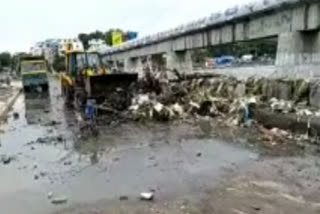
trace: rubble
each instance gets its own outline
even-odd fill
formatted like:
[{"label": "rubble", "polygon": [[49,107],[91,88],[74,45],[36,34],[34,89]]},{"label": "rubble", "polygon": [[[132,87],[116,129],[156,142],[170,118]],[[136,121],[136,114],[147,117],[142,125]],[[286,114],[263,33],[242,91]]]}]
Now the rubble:
[{"label": "rubble", "polygon": [[273,128],[270,130],[267,129],[261,126],[258,127],[259,130],[262,134],[262,140],[266,141],[271,142],[271,145],[276,145],[278,143],[283,143],[289,135],[289,133],[287,131],[279,129],[280,128]]},{"label": "rubble", "polygon": [[270,101],[270,106],[273,112],[280,112],[287,113],[294,112],[293,104],[292,101],[279,100],[275,98],[272,98]]},{"label": "rubble", "polygon": [[[126,99],[118,99],[123,90],[118,89],[114,96],[117,99],[111,104],[107,102],[101,106],[107,113],[110,120],[110,124],[116,124],[120,120],[129,120],[140,121],[153,120],[163,122],[167,122],[177,120],[183,120],[188,121],[203,118],[214,119],[219,123],[231,127],[251,127],[257,125],[255,114],[257,110],[261,110],[276,114],[293,114],[299,122],[301,117],[305,117],[320,116],[320,111],[314,108],[316,106],[310,106],[310,93],[312,93],[312,83],[302,79],[293,80],[279,79],[271,79],[256,77],[252,77],[245,80],[237,80],[236,78],[212,73],[200,73],[183,74],[176,70],[156,71],[150,66],[144,69],[144,76],[131,88],[130,95],[121,97]],[[280,141],[288,137],[281,131],[277,130],[259,129],[263,139],[272,142],[279,140]],[[116,102],[120,102],[119,106]],[[263,121],[258,121],[263,124]]]}]

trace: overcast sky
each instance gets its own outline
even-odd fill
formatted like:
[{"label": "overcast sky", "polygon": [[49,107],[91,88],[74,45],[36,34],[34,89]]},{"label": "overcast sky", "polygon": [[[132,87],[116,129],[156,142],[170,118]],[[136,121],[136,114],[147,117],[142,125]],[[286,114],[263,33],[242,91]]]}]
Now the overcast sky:
[{"label": "overcast sky", "polygon": [[89,32],[97,30],[107,31],[110,28],[120,28],[126,30],[131,30],[138,31],[141,36],[168,29],[187,22],[209,15],[214,12],[220,11],[229,7],[249,1],[250,0],[148,0],[0,0],[1,7],[0,17],[1,22],[0,45],[0,51],[25,51],[36,42],[49,38],[71,38],[76,37],[79,32]]}]

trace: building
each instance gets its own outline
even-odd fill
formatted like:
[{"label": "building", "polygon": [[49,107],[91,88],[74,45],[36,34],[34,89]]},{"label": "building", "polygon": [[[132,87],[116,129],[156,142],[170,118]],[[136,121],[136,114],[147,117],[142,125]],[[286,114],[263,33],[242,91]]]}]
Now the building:
[{"label": "building", "polygon": [[98,39],[94,39],[89,41],[89,46],[88,51],[103,53],[108,49],[111,47],[107,45],[104,40]]},{"label": "building", "polygon": [[83,51],[84,49],[82,43],[79,39],[58,39],[57,43],[58,45],[58,52],[59,56],[63,56],[66,50],[68,45],[71,44],[73,49],[74,50]]},{"label": "building", "polygon": [[33,56],[43,56],[50,62],[48,63],[53,63],[54,59],[57,56],[55,55],[64,56],[66,49],[68,44],[71,44],[74,50],[78,50],[81,51],[83,50],[83,46],[80,40],[78,39],[47,39],[47,40],[40,42],[36,43],[33,47],[30,48],[30,54]]}]

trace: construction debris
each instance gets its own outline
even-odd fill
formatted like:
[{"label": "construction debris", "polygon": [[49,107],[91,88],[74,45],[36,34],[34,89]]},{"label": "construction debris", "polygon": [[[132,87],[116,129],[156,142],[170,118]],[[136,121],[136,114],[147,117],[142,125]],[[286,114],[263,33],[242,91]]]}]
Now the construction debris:
[{"label": "construction debris", "polygon": [[[130,87],[130,92],[125,92],[120,88],[115,91],[104,103],[97,105],[98,113],[106,115],[97,119],[108,120],[108,124],[117,124],[121,121],[133,120],[138,121],[154,120],[164,122],[176,120],[197,120],[200,118],[213,118],[223,125],[231,127],[241,126],[242,127],[250,127],[257,124],[255,114],[259,110],[264,110],[278,114],[292,114],[296,117],[298,122],[302,117],[307,117],[320,116],[319,111],[311,106],[309,106],[311,98],[309,94],[313,91],[311,85],[316,83],[310,83],[302,79],[294,80],[289,80],[277,79],[273,80],[265,78],[252,77],[246,80],[237,80],[236,78],[212,73],[200,73],[186,74],[180,73],[176,70],[156,71],[149,67],[145,69],[141,79]],[[265,141],[276,142],[281,142],[288,137],[283,131],[275,129],[259,129]]]}]

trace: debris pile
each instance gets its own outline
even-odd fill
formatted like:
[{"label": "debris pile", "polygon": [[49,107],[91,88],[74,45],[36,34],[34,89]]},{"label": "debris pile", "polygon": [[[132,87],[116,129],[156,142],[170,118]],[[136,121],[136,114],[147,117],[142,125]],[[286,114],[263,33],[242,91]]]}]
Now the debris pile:
[{"label": "debris pile", "polygon": [[[105,103],[98,107],[108,113],[108,120],[112,123],[130,119],[137,121],[154,120],[158,121],[187,120],[205,117],[218,118],[223,124],[231,127],[240,125],[247,127],[251,126],[256,119],[256,110],[265,110],[271,113],[284,114],[291,114],[298,119],[304,117],[320,116],[320,112],[317,111],[316,105],[310,105],[313,103],[317,104],[317,89],[320,88],[320,82],[311,82],[301,79],[293,80],[275,79],[271,79],[260,77],[252,77],[245,80],[239,80],[233,77],[212,73],[195,73],[181,74],[177,70],[153,71],[150,66],[144,69],[144,73],[139,81],[130,87],[130,91],[124,91],[119,89],[107,99]],[[287,129],[280,126],[279,128]],[[267,132],[259,130],[263,133]]]},{"label": "debris pile", "polygon": [[171,79],[167,77],[171,75],[154,75],[150,72],[147,73],[139,86],[142,86],[138,92],[132,99],[131,105],[129,108],[129,112],[135,120],[150,120],[166,121],[178,119],[184,119],[197,116],[224,117],[231,116],[238,118],[240,112],[241,116],[240,120],[245,120],[244,117],[249,118],[248,105],[258,102],[256,97],[252,95],[246,96],[246,84],[233,78],[214,74],[180,74],[174,70],[175,78]]}]

